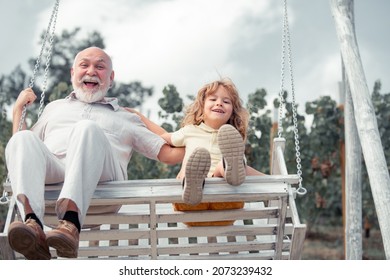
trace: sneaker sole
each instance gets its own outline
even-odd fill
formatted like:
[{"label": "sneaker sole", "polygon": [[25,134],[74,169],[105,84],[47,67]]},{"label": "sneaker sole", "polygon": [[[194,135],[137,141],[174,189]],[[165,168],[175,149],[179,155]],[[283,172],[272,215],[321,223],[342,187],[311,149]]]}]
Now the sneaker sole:
[{"label": "sneaker sole", "polygon": [[204,148],[200,148],[195,150],[189,158],[187,162],[185,173],[185,177],[184,190],[182,196],[183,201],[187,204],[196,205],[200,203],[202,199],[203,195],[203,187],[204,181],[210,169],[211,161],[210,155],[208,151]]},{"label": "sneaker sole", "polygon": [[48,236],[46,240],[48,245],[48,246],[52,247],[57,250],[57,255],[58,257],[69,258],[77,258],[78,252],[78,243],[75,249],[75,247],[74,242],[73,242],[63,234],[55,234],[51,236]]},{"label": "sneaker sole", "polygon": [[218,136],[218,144],[224,160],[225,162],[225,178],[228,184],[236,186],[241,185],[245,181],[246,173],[244,162],[244,156],[245,148],[243,140],[241,135],[233,126],[229,125],[224,125],[219,129]]},{"label": "sneaker sole", "polygon": [[17,224],[11,224],[8,233],[8,241],[10,245],[13,250],[25,256],[29,260],[50,260],[51,256],[48,248],[46,250],[40,246],[36,239],[35,232],[31,229],[24,227],[22,227]]}]

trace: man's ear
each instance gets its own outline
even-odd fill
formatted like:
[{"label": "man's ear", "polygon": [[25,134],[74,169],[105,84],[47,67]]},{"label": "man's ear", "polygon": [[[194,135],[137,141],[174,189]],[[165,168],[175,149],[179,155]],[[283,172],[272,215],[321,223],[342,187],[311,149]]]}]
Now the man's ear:
[{"label": "man's ear", "polygon": [[110,80],[111,84],[111,86],[114,81],[115,73],[113,69],[110,76]]}]

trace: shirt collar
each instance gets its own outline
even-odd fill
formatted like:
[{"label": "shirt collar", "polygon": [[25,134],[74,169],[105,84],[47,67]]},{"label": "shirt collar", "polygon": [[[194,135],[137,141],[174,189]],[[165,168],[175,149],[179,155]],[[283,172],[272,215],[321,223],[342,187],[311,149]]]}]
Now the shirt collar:
[{"label": "shirt collar", "polygon": [[[118,99],[117,98],[109,97],[104,97],[104,99],[100,101],[96,102],[93,103],[97,104],[110,105],[114,111],[120,110],[119,109],[120,107],[118,103]],[[77,100],[76,95],[75,97],[75,92],[71,92],[65,99],[68,99]]]},{"label": "shirt collar", "polygon": [[203,122],[202,122],[197,126],[200,128],[204,130],[204,131],[211,132],[216,132],[219,130],[217,129],[211,128],[211,127],[207,125]]}]

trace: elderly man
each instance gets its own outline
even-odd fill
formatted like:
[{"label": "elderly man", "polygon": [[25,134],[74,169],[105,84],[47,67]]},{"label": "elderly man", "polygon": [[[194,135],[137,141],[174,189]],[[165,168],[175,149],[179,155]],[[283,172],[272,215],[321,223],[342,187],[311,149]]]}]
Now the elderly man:
[{"label": "elderly man", "polygon": [[[78,253],[79,234],[93,194],[98,183],[104,181],[127,180],[127,166],[134,150],[147,157],[169,164],[176,164],[182,160],[184,153],[182,149],[171,148],[162,138],[149,131],[138,115],[129,112],[119,106],[117,99],[105,97],[113,82],[114,74],[111,60],[105,51],[94,46],[81,51],[76,56],[71,71],[71,79],[74,91],[64,99],[54,101],[47,105],[38,121],[30,130],[18,130],[23,107],[35,101],[36,96],[31,89],[23,90],[16,101],[13,112],[13,135],[6,147],[6,159],[13,192],[17,200],[18,207],[25,222],[15,221],[10,225],[8,234],[10,246],[28,259],[50,259],[49,246],[55,248],[59,257],[76,258]],[[44,184],[64,182],[56,204],[56,212],[59,220],[58,227],[45,234],[43,230],[44,202]]]}]

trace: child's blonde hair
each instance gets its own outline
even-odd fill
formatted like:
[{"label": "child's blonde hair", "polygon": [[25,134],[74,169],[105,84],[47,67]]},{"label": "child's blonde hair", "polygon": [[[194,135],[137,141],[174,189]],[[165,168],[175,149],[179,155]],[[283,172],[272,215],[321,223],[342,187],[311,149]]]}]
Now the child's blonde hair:
[{"label": "child's blonde hair", "polygon": [[224,87],[229,94],[233,107],[232,114],[230,118],[227,123],[235,127],[239,131],[245,141],[246,138],[249,118],[249,114],[247,110],[242,106],[242,102],[239,96],[238,90],[232,81],[228,78],[222,78],[222,79],[209,83],[203,86],[198,92],[196,98],[193,103],[188,106],[185,116],[181,124],[182,127],[189,124],[198,125],[204,120],[204,109],[205,99],[210,95],[216,92],[220,86]]}]

